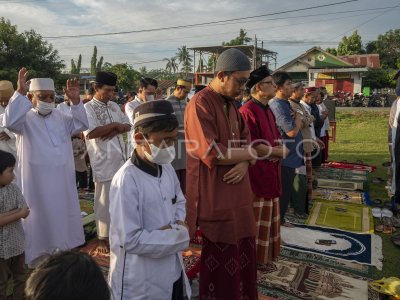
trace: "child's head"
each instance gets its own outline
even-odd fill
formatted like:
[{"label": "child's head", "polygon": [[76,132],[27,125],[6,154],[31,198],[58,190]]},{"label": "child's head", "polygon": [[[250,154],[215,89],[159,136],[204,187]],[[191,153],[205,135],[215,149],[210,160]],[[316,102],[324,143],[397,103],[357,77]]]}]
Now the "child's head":
[{"label": "child's head", "polygon": [[138,147],[140,147],[144,152],[147,159],[154,163],[161,164],[169,163],[175,158],[175,151],[174,144],[177,139],[179,123],[177,120],[174,110],[170,102],[165,100],[158,100],[156,101],[148,102],[141,105],[134,110],[134,138]]},{"label": "child's head", "polygon": [[8,185],[12,182],[14,178],[14,174],[13,172],[16,161],[15,157],[11,153],[0,150],[0,186],[4,186]]},{"label": "child's head", "polygon": [[93,259],[88,255],[84,253],[69,251],[64,251],[51,256],[38,266],[31,274],[26,284],[25,291],[26,300],[46,300],[50,299],[67,300],[109,300],[111,296],[107,283],[100,269]]}]

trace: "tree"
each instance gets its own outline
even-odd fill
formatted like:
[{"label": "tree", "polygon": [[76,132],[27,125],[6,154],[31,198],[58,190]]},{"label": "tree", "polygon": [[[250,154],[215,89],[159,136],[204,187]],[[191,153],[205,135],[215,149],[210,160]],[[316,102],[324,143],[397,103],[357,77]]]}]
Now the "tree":
[{"label": "tree", "polygon": [[382,67],[387,68],[394,68],[392,69],[400,68],[400,29],[393,30],[388,30],[384,35],[379,35],[375,43],[375,49],[378,54],[379,52]]},{"label": "tree", "polygon": [[352,35],[348,37],[346,36],[343,37],[341,42],[339,43],[337,51],[337,55],[346,55],[363,54],[365,53],[364,49],[363,49],[361,37],[358,33],[357,31],[354,31]]},{"label": "tree", "polygon": [[81,53],[78,58],[77,63],[75,63],[74,59],[71,59],[71,74],[78,75],[80,74],[81,66],[81,64],[82,58]]},{"label": "tree", "polygon": [[247,43],[251,42],[252,40],[251,38],[247,36],[247,32],[243,29],[240,29],[239,36],[234,39],[233,39],[229,42],[223,42],[222,45],[227,46],[244,45]]},{"label": "tree", "polygon": [[178,53],[176,53],[176,57],[181,65],[182,65],[181,71],[185,73],[185,77],[188,77],[188,73],[192,71],[192,59],[190,54],[186,46],[184,45],[180,48],[178,48]]},{"label": "tree", "polygon": [[195,72],[203,72],[204,70],[205,65],[204,62],[203,58],[200,58],[198,64],[197,71]]},{"label": "tree", "polygon": [[103,61],[103,57],[102,55],[99,61],[96,66],[96,72],[98,72],[102,70]]},{"label": "tree", "polygon": [[71,74],[76,74],[77,70],[77,68],[75,64],[74,59],[71,59]]},{"label": "tree", "polygon": [[213,71],[216,65],[216,55],[213,54],[209,56],[207,63],[207,71]]},{"label": "tree", "polygon": [[97,60],[97,48],[95,45],[94,48],[91,60],[91,68],[90,75],[94,75],[96,74]]},{"label": "tree", "polygon": [[115,73],[116,74],[118,79],[117,82],[118,86],[124,90],[125,91],[131,90],[138,85],[138,83],[141,77],[141,75],[138,71],[134,70],[132,66],[131,66],[126,63],[121,63],[113,65],[107,62],[103,65],[103,70]]},{"label": "tree", "polygon": [[365,47],[365,50],[367,54],[372,54],[377,53],[377,46],[376,41],[371,41],[367,43]]},{"label": "tree", "polygon": [[336,48],[327,48],[326,51],[327,52],[333,55],[337,56],[337,52]]},{"label": "tree", "polygon": [[78,61],[76,67],[77,74],[80,74],[81,68],[82,59],[82,55],[80,54],[78,58]]},{"label": "tree", "polygon": [[146,70],[148,69],[144,66],[139,69],[139,73],[144,77],[147,76],[148,71]]},{"label": "tree", "polygon": [[169,59],[167,58],[162,59],[167,62],[165,68],[165,69],[167,72],[175,74],[178,69],[178,63],[176,61],[177,58],[175,57],[173,57]]},{"label": "tree", "polygon": [[393,79],[395,72],[394,70],[381,68],[382,69],[371,69],[364,73],[363,82],[363,86],[368,86],[372,88],[373,89],[387,88],[389,87],[394,88],[396,83]]},{"label": "tree", "polygon": [[43,40],[42,37],[33,30],[19,33],[16,25],[11,25],[10,21],[0,17],[0,78],[3,80],[9,80],[15,83],[17,78],[19,69],[23,66],[29,70],[30,77],[50,77],[56,80],[61,76],[61,71],[65,66],[59,56],[58,51],[54,49],[52,45]]}]

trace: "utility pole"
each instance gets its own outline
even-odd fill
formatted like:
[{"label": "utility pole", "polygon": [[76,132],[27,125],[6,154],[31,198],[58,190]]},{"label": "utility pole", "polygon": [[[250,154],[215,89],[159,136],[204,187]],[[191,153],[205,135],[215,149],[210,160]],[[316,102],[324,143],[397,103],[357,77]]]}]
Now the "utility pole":
[{"label": "utility pole", "polygon": [[254,71],[257,67],[256,63],[257,53],[257,39],[256,34],[254,40],[253,55],[253,69]]}]

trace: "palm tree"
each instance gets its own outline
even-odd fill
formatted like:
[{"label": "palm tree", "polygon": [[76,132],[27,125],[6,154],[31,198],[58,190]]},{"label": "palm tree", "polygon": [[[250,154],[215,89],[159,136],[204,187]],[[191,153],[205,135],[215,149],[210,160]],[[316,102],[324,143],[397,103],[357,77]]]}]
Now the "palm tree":
[{"label": "palm tree", "polygon": [[186,46],[184,45],[180,48],[178,48],[178,53],[176,54],[176,58],[177,58],[180,64],[182,64],[182,69],[181,69],[185,74],[186,78],[188,75],[188,73],[192,71],[192,59],[190,54]]},{"label": "palm tree", "polygon": [[178,69],[178,65],[176,61],[177,58],[175,57],[171,57],[173,58],[165,58],[162,60],[167,61],[166,66],[165,68],[167,72],[175,74]]}]

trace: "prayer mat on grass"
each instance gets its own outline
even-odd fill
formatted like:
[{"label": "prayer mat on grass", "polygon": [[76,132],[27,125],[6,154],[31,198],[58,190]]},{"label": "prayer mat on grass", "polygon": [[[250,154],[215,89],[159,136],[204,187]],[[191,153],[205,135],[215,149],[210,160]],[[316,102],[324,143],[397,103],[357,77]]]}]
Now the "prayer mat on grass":
[{"label": "prayer mat on grass", "polygon": [[[379,300],[379,294],[373,291],[368,289],[368,279],[364,277],[353,275],[336,269],[323,267],[310,263],[298,262],[284,258],[280,258],[277,262],[272,262],[265,265],[259,265],[257,272],[257,282],[259,292],[264,293],[269,296],[272,296],[269,291],[279,289],[285,293],[274,293],[275,298],[277,296],[283,299],[325,299],[340,300],[344,299],[365,300]],[[288,294],[292,296],[287,297],[283,294]]]},{"label": "prayer mat on grass", "polygon": [[313,173],[318,177],[324,178],[328,178],[340,180],[353,180],[368,181],[368,172],[366,171],[361,171],[346,169],[325,168],[321,167],[322,168],[315,168],[313,169]]},{"label": "prayer mat on grass", "polygon": [[316,178],[317,184],[318,187],[323,188],[335,189],[348,190],[367,190],[367,185],[364,181],[337,180],[320,178]]},{"label": "prayer mat on grass", "polygon": [[335,228],[352,232],[363,233],[374,233],[374,225],[372,212],[370,207],[358,204],[350,203],[346,203],[338,201],[314,201],[308,218],[306,222],[307,225],[319,226],[331,228]]},{"label": "prayer mat on grass", "polygon": [[89,215],[93,213],[94,213],[94,202],[90,200],[80,199],[79,204],[80,202],[80,206],[81,212],[85,212],[88,216]]},{"label": "prayer mat on grass", "polygon": [[[304,252],[314,253],[335,258],[374,266],[381,270],[383,257],[382,252],[382,239],[378,235],[372,234],[358,234],[329,228],[301,225],[297,224],[295,228],[281,227],[281,238],[283,247]],[[335,242],[327,245],[317,243],[318,240],[327,240]]]},{"label": "prayer mat on grass", "polygon": [[362,204],[364,201],[364,193],[353,191],[340,190],[328,189],[318,188],[314,190],[312,196],[313,200],[339,201],[343,202],[350,203]]},{"label": "prayer mat on grass", "polygon": [[365,277],[372,278],[372,267],[368,265],[365,265],[345,260],[337,259],[330,257],[321,255],[314,253],[297,251],[292,249],[281,247],[280,257],[286,258],[294,261],[301,262],[306,262],[331,268],[333,268],[350,273],[356,275]]},{"label": "prayer mat on grass", "polygon": [[358,170],[362,171],[373,172],[376,170],[376,166],[363,164],[359,163],[339,162],[328,162],[324,164],[322,164],[322,167],[335,168],[343,169]]},{"label": "prayer mat on grass", "polygon": [[[200,263],[201,247],[190,247],[185,251],[183,253],[183,260],[185,267],[186,273],[189,279],[193,279],[193,278],[197,277],[200,270]],[[98,244],[98,240],[94,239],[89,242],[78,251],[80,251],[89,254],[97,263],[100,267],[102,271],[104,276],[107,278],[109,270],[110,262],[110,254],[100,254],[96,253],[95,249],[97,248]]]}]

